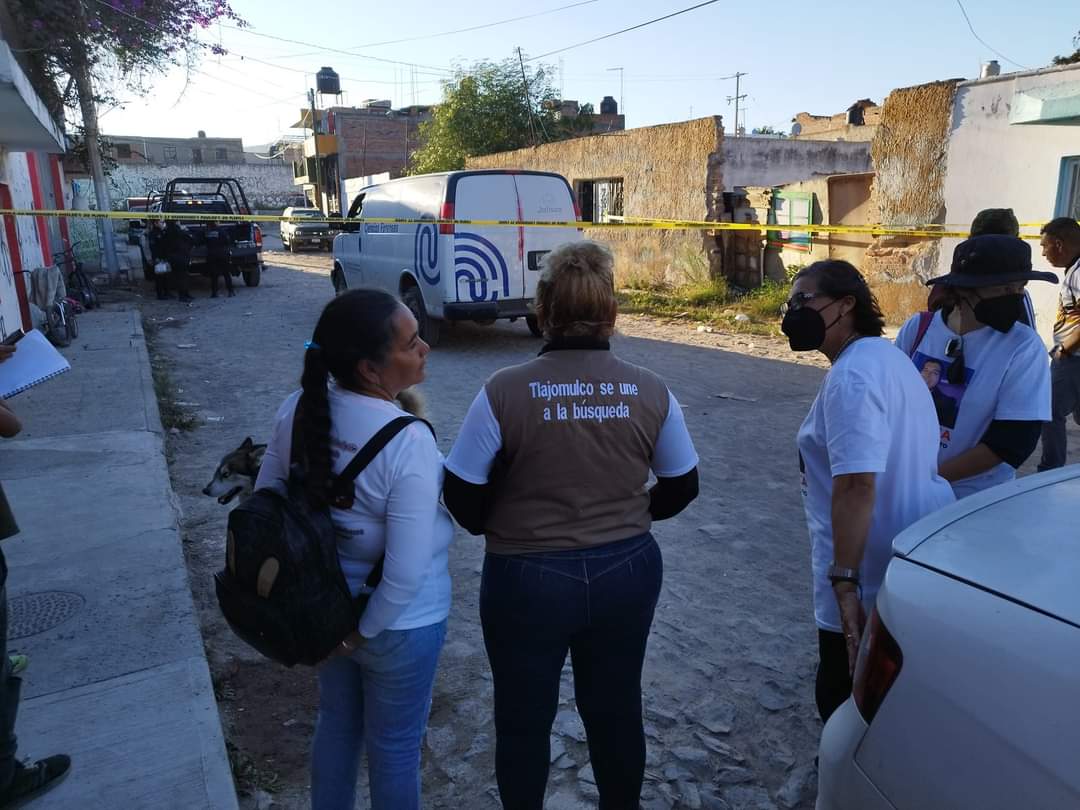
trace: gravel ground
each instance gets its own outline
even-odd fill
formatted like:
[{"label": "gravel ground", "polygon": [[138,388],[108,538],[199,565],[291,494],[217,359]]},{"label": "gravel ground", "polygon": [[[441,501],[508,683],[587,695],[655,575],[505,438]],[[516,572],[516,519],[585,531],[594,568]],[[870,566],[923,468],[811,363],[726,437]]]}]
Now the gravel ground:
[{"label": "gravel ground", "polygon": [[[793,356],[781,340],[698,332],[695,324],[624,317],[614,344],[621,357],[659,371],[682,403],[701,459],[702,495],[684,514],[654,527],[665,557],[665,578],[644,676],[649,752],[645,808],[810,808],[816,791],[813,760],[820,729],[812,699],[816,636],[811,614],[807,540],[799,494],[794,436],[821,379],[820,362]],[[182,504],[185,549],[222,715],[245,807],[307,807],[307,756],[315,715],[314,674],[308,669],[285,670],[261,659],[233,637],[218,614],[210,576],[222,565],[226,509],[201,493],[221,456],[248,436],[265,442],[276,408],[298,383],[303,351],[320,309],[331,296],[328,255],[267,252],[269,267],[259,288],[238,287],[237,298],[209,300],[206,280],[193,280],[194,305],[143,300],[156,360],[168,369],[181,407],[197,418],[196,428],[167,437],[173,484]],[[428,807],[495,808],[490,675],[476,615],[482,543],[460,531],[450,557],[455,595],[424,756],[424,801]],[[488,327],[463,324],[444,332],[443,342],[429,359],[424,394],[444,452],[448,451],[467,406],[489,373],[528,358],[540,347],[522,322]],[[593,808],[597,796],[567,671],[555,730],[548,808]]]}]

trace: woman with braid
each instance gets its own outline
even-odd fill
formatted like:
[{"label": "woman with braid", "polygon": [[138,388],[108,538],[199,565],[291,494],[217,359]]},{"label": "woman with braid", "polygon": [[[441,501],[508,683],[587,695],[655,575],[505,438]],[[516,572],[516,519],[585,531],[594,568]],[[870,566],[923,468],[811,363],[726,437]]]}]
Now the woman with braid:
[{"label": "woman with braid", "polygon": [[[361,751],[366,749],[372,810],[414,810],[420,807],[419,763],[421,742],[426,728],[437,661],[444,640],[451,597],[447,552],[454,532],[451,519],[439,502],[444,461],[427,426],[416,422],[397,434],[356,479],[354,505],[348,509],[332,509],[342,569],[355,596],[385,552],[384,570],[354,633],[318,671],[319,707],[313,744],[311,785],[313,810],[353,810]],[[329,482],[383,426],[406,413],[401,406],[405,389],[422,381],[429,347],[418,335],[416,320],[398,299],[382,291],[358,289],[334,298],[322,312],[305,355],[301,390],[289,396],[279,410],[257,483],[260,488],[286,482],[293,459],[304,465],[310,496],[316,502],[327,503]],[[303,445],[293,453],[294,418],[300,419],[295,434]]]}]

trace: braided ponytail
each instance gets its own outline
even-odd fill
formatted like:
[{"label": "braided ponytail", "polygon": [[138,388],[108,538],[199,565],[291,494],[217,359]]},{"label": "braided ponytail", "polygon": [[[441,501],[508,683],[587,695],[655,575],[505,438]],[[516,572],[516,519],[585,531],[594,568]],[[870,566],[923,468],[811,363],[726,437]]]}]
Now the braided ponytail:
[{"label": "braided ponytail", "polygon": [[331,420],[328,393],[329,372],[323,358],[321,349],[316,346],[306,350],[302,380],[302,391],[297,410],[301,420],[300,438],[302,442],[302,459],[306,474],[305,480],[309,497],[313,503],[325,504],[328,500],[330,479],[332,475],[329,439],[331,427]]},{"label": "braided ponytail", "polygon": [[355,289],[334,298],[324,309],[315,328],[312,341],[305,355],[301,385],[303,390],[298,404],[299,428],[302,451],[301,459],[306,471],[306,484],[309,498],[316,504],[327,504],[333,470],[330,448],[331,416],[328,389],[330,376],[347,389],[358,390],[357,365],[365,359],[378,366],[384,362],[394,339],[392,317],[402,305],[398,299],[386,292],[368,289]]}]

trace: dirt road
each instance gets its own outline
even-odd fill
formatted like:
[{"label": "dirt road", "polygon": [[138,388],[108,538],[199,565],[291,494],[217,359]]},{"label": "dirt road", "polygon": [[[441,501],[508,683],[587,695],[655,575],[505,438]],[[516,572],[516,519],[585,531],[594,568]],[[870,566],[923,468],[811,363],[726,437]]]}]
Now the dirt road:
[{"label": "dirt road", "polygon": [[[823,372],[809,363],[794,364],[786,346],[774,340],[696,332],[695,325],[625,318],[614,346],[621,356],[662,373],[683,406],[701,458],[702,496],[683,515],[654,527],[665,556],[665,581],[645,671],[649,764],[643,805],[648,808],[811,808],[814,794],[812,765],[819,728],[812,700],[816,637],[810,608],[808,545],[798,490],[794,434],[810,403]],[[248,436],[265,442],[276,408],[298,382],[305,342],[331,290],[327,254],[269,254],[270,266],[257,290],[239,286],[237,298],[208,300],[205,280],[193,280],[194,306],[146,300],[143,311],[154,336],[154,357],[168,369],[182,407],[198,418],[197,428],[168,437],[173,484],[182,504],[185,548],[225,727],[240,785],[244,790],[270,789],[275,807],[307,807],[307,753],[315,715],[314,675],[309,669],[288,671],[263,661],[235,639],[219,617],[212,591],[211,574],[222,565],[226,510],[201,493],[221,456]],[[429,807],[495,809],[490,676],[476,616],[482,543],[460,532],[450,558],[455,596],[424,757],[425,802]],[[491,326],[462,325],[444,333],[444,341],[430,358],[425,392],[443,452],[448,451],[467,406],[486,377],[498,368],[533,356],[539,346],[522,323]],[[595,808],[596,792],[567,674],[555,735],[549,808]]]}]

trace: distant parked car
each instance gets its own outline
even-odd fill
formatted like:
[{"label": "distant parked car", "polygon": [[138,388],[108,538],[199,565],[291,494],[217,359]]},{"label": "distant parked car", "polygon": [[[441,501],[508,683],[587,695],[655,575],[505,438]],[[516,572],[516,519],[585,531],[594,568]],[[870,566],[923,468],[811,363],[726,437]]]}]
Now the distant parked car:
[{"label": "distant parked car", "polygon": [[914,525],[894,541],[894,554],[861,647],[852,697],[829,719],[820,742],[818,810],[1058,809],[1080,807],[1080,535],[1076,517],[1080,496],[1079,465],[1010,482],[960,501]]},{"label": "distant parked car", "polygon": [[324,250],[330,250],[334,236],[326,216],[321,210],[314,208],[289,207],[284,210],[283,216],[290,217],[302,217],[311,222],[282,222],[280,232],[281,240],[284,248],[293,252],[299,247],[308,246],[319,247]]}]

